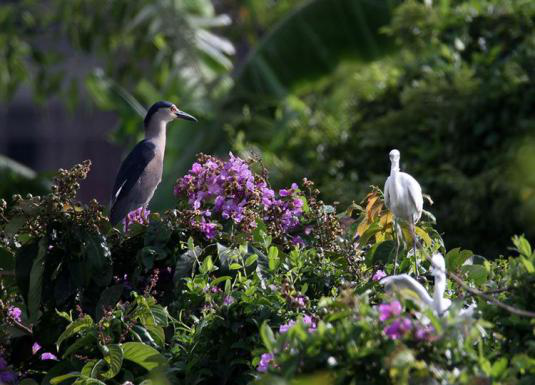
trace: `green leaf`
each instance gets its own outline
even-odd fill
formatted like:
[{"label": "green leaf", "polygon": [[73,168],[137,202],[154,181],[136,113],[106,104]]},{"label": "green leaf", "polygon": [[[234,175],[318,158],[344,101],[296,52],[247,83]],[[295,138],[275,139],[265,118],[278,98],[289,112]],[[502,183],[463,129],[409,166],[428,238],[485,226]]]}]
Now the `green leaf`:
[{"label": "green leaf", "polygon": [[151,312],[156,324],[163,327],[167,327],[169,324],[169,314],[167,310],[167,309],[162,306],[157,304],[154,304],[149,306]]},{"label": "green leaf", "polygon": [[236,253],[234,250],[219,243],[217,243],[217,252],[221,267],[227,269],[229,268],[229,264],[232,259],[232,258]]},{"label": "green leaf", "polygon": [[242,265],[238,263],[232,263],[232,265],[231,263],[229,267],[230,269],[231,270],[237,270],[242,268]]},{"label": "green leaf", "polygon": [[107,371],[101,373],[100,375],[106,379],[110,379],[116,376],[119,372],[122,366],[123,360],[123,352],[121,344],[114,344],[110,345],[107,345],[107,354],[103,357],[108,367]]},{"label": "green leaf", "polygon": [[73,372],[71,373],[70,373],[55,377],[51,379],[50,380],[50,384],[54,385],[59,384],[65,381],[70,379],[77,378],[80,376],[80,372]]},{"label": "green leaf", "polygon": [[535,272],[535,270],[534,266],[532,262],[526,258],[522,256],[519,257],[520,260],[527,272],[531,274],[531,273]]},{"label": "green leaf", "polygon": [[491,373],[492,377],[497,378],[498,378],[504,373],[508,366],[508,359],[505,357],[503,357],[494,362],[491,369]]},{"label": "green leaf", "polygon": [[265,347],[269,352],[273,352],[274,345],[276,341],[272,330],[269,326],[267,322],[268,321],[264,321],[261,326],[260,329],[260,335]]},{"label": "green leaf", "polygon": [[520,236],[515,236],[511,239],[516,248],[518,252],[522,255],[527,258],[530,258],[532,255],[532,249],[530,244],[524,236]]},{"label": "green leaf", "polygon": [[247,258],[245,262],[245,266],[250,266],[254,264],[257,260],[259,255],[253,254]]},{"label": "green leaf", "polygon": [[164,348],[165,346],[165,333],[163,328],[159,326],[155,325],[147,325],[145,327],[153,339],[153,341],[159,346],[157,347]]},{"label": "green leaf", "polygon": [[161,355],[157,350],[145,344],[138,342],[127,342],[122,345],[124,355],[124,359],[131,361],[146,369],[147,371],[151,371],[157,368],[166,367],[168,364],[166,358]]},{"label": "green leaf", "polygon": [[211,285],[214,286],[218,285],[220,283],[225,281],[230,280],[233,278],[229,276],[222,276],[217,278],[212,281],[211,280]]},{"label": "green leaf", "polygon": [[212,258],[210,255],[206,257],[200,267],[199,270],[201,273],[206,274],[218,269],[214,265]]},{"label": "green leaf", "polygon": [[460,250],[460,248],[456,248],[451,250],[446,254],[445,258],[447,269],[448,270],[454,271],[458,269],[470,258],[475,254],[470,250]]},{"label": "green leaf", "polygon": [[460,270],[466,273],[467,273],[469,279],[475,283],[476,285],[480,285],[484,284],[487,280],[488,276],[488,272],[486,268],[484,266],[480,265],[463,265]]},{"label": "green leaf", "polygon": [[387,240],[380,243],[374,245],[371,249],[369,253],[369,257],[366,258],[366,265],[370,266],[374,264],[385,264],[395,259],[396,247],[396,241],[392,240]]},{"label": "green leaf", "polygon": [[62,357],[65,358],[81,349],[86,346],[90,346],[96,343],[97,342],[96,333],[90,333],[76,340],[73,344],[68,347]]},{"label": "green leaf", "polygon": [[108,246],[106,237],[101,234],[88,233],[85,238],[85,253],[87,260],[86,266],[89,270],[91,278],[98,286],[106,286],[111,282],[112,276],[112,267],[111,252]]},{"label": "green leaf", "polygon": [[39,248],[38,242],[34,242],[24,246],[17,250],[15,262],[15,276],[17,285],[26,303],[28,303],[28,294],[30,279],[30,275],[34,259],[38,252]]},{"label": "green leaf", "polygon": [[46,238],[42,238],[39,242],[38,247],[38,252],[37,256],[33,262],[30,274],[30,279],[28,293],[28,305],[29,321],[34,322],[38,319],[41,302],[43,279],[43,275],[45,267],[45,257],[48,244]]},{"label": "green leaf", "polygon": [[94,327],[94,323],[92,319],[89,315],[85,315],[83,318],[79,318],[69,325],[67,327],[57,340],[56,344],[58,351],[62,342],[70,337],[87,329]]}]

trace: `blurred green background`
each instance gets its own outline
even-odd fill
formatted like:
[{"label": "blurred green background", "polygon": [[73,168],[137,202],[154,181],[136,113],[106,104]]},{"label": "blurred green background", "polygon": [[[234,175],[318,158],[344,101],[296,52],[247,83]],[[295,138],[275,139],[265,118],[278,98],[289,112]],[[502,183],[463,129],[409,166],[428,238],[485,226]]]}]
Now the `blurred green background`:
[{"label": "blurred green background", "polygon": [[[172,184],[187,170],[198,152],[224,155],[230,150],[243,156],[260,155],[276,186],[283,186],[307,176],[318,184],[326,201],[339,201],[341,207],[363,198],[371,183],[382,187],[389,171],[388,153],[393,147],[402,151],[401,168],[416,177],[436,204],[425,207],[435,215],[449,247],[461,246],[489,256],[503,252],[512,234],[525,233],[533,241],[535,234],[535,3],[531,0],[439,0],[410,1],[364,0],[129,0],[105,1],[90,0],[4,1],[0,6],[0,151],[12,158],[0,163],[0,196],[8,198],[14,193],[46,190],[49,171],[92,157],[96,177],[82,187],[82,200],[96,197],[106,204],[121,157],[142,137],[142,119],[146,107],[161,99],[170,100],[199,118],[199,124],[176,123],[168,132],[165,175],[151,207],[158,209],[173,207]],[[14,161],[38,171],[36,180],[33,173]]]}]

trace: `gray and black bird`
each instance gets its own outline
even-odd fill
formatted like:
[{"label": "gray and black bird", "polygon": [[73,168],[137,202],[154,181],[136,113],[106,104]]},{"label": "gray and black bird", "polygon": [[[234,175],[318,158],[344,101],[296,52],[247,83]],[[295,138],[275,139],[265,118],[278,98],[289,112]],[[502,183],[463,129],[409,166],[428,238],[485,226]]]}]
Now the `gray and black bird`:
[{"label": "gray and black bird", "polygon": [[141,207],[146,208],[153,196],[156,189],[162,178],[164,157],[166,142],[166,128],[168,123],[176,119],[183,119],[196,122],[196,118],[178,109],[175,104],[165,101],[159,101],[150,107],[144,120],[145,139],[138,143],[122,163],[115,181],[111,198],[110,221],[114,226],[125,218],[128,213]]}]

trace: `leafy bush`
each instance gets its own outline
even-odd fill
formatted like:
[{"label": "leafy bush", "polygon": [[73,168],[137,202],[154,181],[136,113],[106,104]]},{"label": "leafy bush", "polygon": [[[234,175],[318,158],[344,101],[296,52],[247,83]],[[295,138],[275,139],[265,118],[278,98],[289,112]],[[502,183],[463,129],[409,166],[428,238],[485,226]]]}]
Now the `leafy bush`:
[{"label": "leafy bush", "polygon": [[[466,250],[452,249],[446,255],[447,269],[463,279],[470,290],[449,282],[446,295],[454,302],[446,314],[437,314],[406,293],[394,294],[384,291],[379,278],[392,272],[396,238],[391,214],[385,210],[380,189],[372,189],[360,206],[354,204],[343,212],[318,200],[319,192],[310,181],[277,191],[271,188],[267,172],[257,160],[245,161],[232,155],[227,161],[201,154],[187,175],[176,181],[176,208],[162,213],[132,212],[122,229],[112,228],[96,201],[84,206],[75,200],[76,190],[89,171],[89,161],[57,174],[51,194],[40,197],[17,197],[12,205],[0,205],[1,321],[0,375],[4,383],[46,384],[209,383],[245,384],[250,383],[282,384],[295,382],[330,384],[489,383],[526,384],[535,379],[533,324],[529,317],[513,315],[503,307],[534,311],[532,294],[525,291],[535,280],[535,255],[524,237],[513,238],[516,256],[490,262]],[[429,288],[434,284],[427,278],[429,263],[426,256],[446,250],[431,220],[420,223],[416,231],[423,245],[414,255],[407,228],[403,225],[399,271],[421,273],[420,281]],[[491,296],[491,300],[472,294],[476,288]],[[467,316],[467,305],[475,311]]]},{"label": "leafy bush", "polygon": [[462,245],[482,254],[498,255],[508,242],[510,234],[528,230],[528,238],[535,235],[531,215],[526,215],[525,204],[533,205],[530,190],[526,191],[525,180],[530,179],[533,160],[517,159],[517,150],[534,135],[533,90],[534,33],[535,7],[531,0],[479,0],[474,1],[425,2],[417,1],[403,2],[396,8],[387,32],[398,41],[400,52],[366,66],[349,62],[341,65],[333,75],[316,82],[305,83],[283,98],[263,101],[252,95],[246,103],[247,108],[240,107],[240,115],[231,122],[230,131],[235,150],[240,153],[251,151],[260,153],[275,177],[274,183],[285,184],[294,179],[306,176],[316,181],[322,192],[322,199],[350,204],[356,195],[363,195],[370,184],[382,185],[388,170],[388,157],[378,158],[377,154],[387,154],[393,147],[401,150],[401,165],[418,179],[427,193],[442,204],[434,210],[448,247]]}]

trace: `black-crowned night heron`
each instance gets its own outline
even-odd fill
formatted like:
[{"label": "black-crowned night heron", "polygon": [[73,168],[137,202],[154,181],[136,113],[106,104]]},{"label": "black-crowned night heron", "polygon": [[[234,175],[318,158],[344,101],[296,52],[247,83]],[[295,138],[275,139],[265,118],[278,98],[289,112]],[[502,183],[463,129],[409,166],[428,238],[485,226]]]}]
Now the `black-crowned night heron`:
[{"label": "black-crowned night heron", "polygon": [[183,119],[193,121],[198,121],[194,117],[178,109],[173,103],[161,101],[152,105],[148,111],[144,120],[145,139],[138,143],[122,163],[115,181],[111,198],[110,221],[115,226],[130,212],[141,207],[146,208],[153,196],[156,189],[162,178],[163,164],[166,142],[166,127],[168,123],[176,119]]}]

